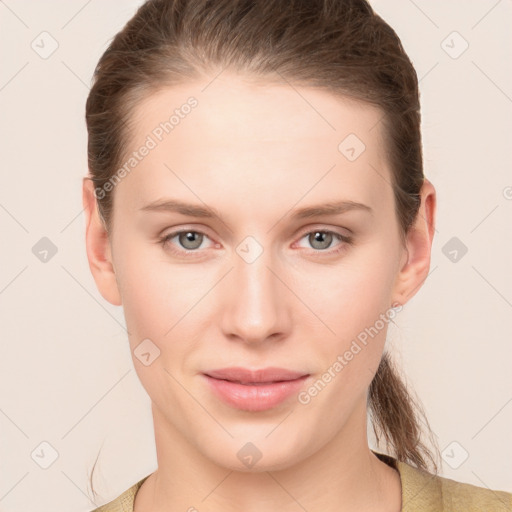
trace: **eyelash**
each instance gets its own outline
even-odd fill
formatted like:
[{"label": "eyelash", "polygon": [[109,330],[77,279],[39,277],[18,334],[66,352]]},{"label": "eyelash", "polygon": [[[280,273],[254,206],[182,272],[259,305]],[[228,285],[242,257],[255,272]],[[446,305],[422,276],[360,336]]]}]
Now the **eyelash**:
[{"label": "eyelash", "polygon": [[[299,239],[300,240],[311,234],[318,233],[331,234],[342,243],[338,244],[335,249],[329,249],[319,250],[311,249],[312,253],[314,257],[318,256],[319,257],[327,255],[334,255],[339,253],[346,249],[346,245],[353,245],[353,239],[351,236],[343,235],[335,231],[323,229],[314,229],[309,231],[302,233]],[[208,235],[202,231],[190,229],[182,229],[170,233],[159,239],[159,243],[164,247],[168,247],[174,244],[169,243],[171,239],[181,234],[190,232],[202,235],[208,238]],[[174,254],[181,255],[185,254],[186,255],[200,252],[199,249],[194,250],[180,249],[178,250],[173,247],[169,250]]]}]

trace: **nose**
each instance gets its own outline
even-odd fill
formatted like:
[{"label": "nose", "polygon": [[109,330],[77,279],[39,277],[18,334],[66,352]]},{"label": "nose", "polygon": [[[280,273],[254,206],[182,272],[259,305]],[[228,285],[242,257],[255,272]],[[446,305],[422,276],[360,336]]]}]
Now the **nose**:
[{"label": "nose", "polygon": [[223,284],[223,295],[221,315],[221,325],[224,335],[229,338],[252,344],[259,343],[269,340],[275,341],[288,335],[291,328],[290,293],[283,282],[285,278],[277,262],[273,261],[269,250],[264,250],[260,256],[253,261],[247,260],[237,254],[233,255],[234,267]]}]

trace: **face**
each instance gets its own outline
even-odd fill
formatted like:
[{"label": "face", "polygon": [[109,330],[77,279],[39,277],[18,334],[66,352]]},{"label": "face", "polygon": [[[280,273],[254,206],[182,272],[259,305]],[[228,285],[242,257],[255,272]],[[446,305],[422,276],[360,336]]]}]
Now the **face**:
[{"label": "face", "polygon": [[[381,129],[380,110],[317,90],[279,85],[257,85],[225,72],[204,89],[204,84],[189,84],[161,90],[139,104],[132,118],[134,128],[128,152],[139,151],[136,163],[114,188],[113,226],[108,253],[115,281],[94,276],[105,298],[123,305],[135,369],[169,435],[185,440],[200,453],[221,466],[244,470],[240,449],[263,454],[257,470],[283,468],[298,462],[335,440],[343,430],[357,436],[365,424],[366,394],[382,355],[388,323],[396,313],[389,309],[395,300],[403,303],[404,278],[407,251],[401,242]],[[205,376],[215,370],[235,367],[256,370],[274,367],[289,370],[301,377],[284,384],[237,385]],[[175,111],[172,128],[164,124]]]}]

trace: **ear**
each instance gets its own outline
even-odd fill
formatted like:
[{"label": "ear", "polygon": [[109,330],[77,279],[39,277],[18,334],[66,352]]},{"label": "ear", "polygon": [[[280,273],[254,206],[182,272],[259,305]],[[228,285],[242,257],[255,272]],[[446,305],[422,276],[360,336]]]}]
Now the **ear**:
[{"label": "ear", "polygon": [[404,304],[414,296],[428,276],[430,265],[432,244],[435,228],[436,200],[436,192],[432,183],[425,178],[420,192],[421,202],[417,216],[406,237],[406,246],[399,273],[394,286],[393,303]]},{"label": "ear", "polygon": [[88,177],[83,177],[83,198],[82,196],[86,220],[86,248],[89,266],[99,291],[104,298],[113,305],[121,305],[122,303],[112,262],[111,246],[107,231],[99,214],[97,203],[97,199],[94,192],[94,182]]}]

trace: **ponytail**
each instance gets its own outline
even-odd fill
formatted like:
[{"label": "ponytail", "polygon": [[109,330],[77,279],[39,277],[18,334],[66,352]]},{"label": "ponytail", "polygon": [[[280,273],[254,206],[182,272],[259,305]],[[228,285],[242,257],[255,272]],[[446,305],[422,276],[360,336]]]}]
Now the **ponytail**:
[{"label": "ponytail", "polygon": [[[384,352],[378,369],[369,387],[368,396],[368,405],[377,444],[383,436],[386,443],[386,450],[399,461],[407,463],[434,474],[438,474],[439,451],[426,417],[422,407],[411,395],[391,360],[389,353]],[[424,424],[435,452],[435,458],[433,453],[423,442],[421,438],[422,432],[420,421]]]}]

